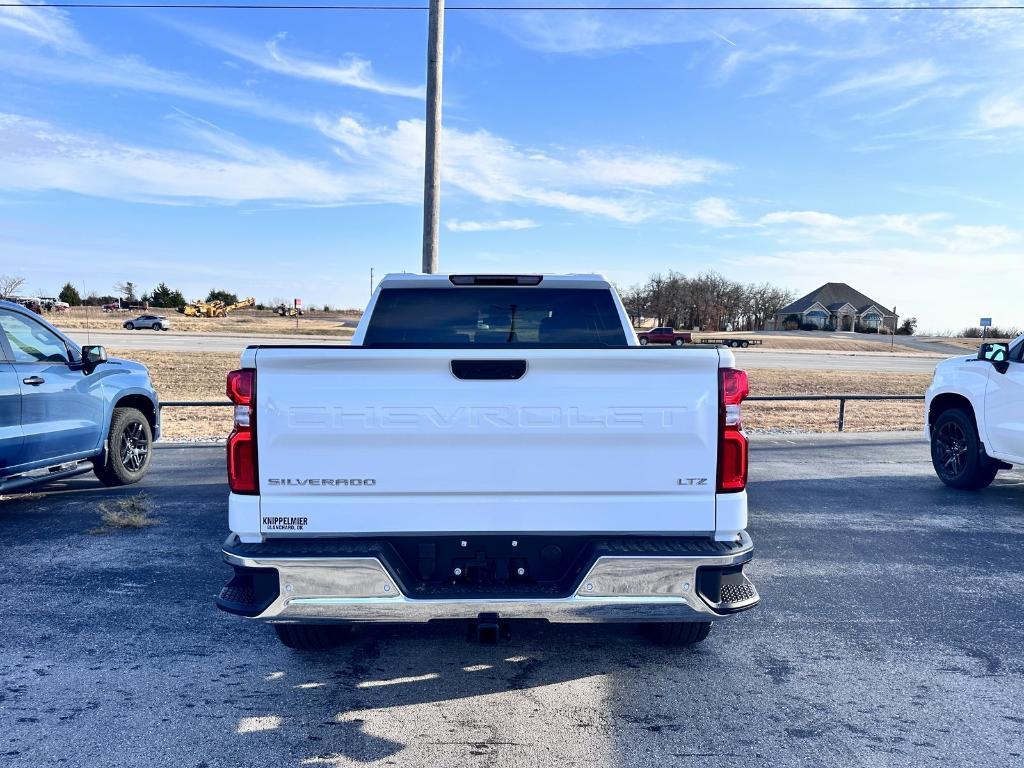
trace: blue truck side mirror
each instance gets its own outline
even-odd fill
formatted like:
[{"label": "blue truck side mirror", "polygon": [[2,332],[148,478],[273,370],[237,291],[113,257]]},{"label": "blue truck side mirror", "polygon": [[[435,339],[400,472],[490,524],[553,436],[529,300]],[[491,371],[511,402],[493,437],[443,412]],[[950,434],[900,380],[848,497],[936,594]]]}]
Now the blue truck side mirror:
[{"label": "blue truck side mirror", "polygon": [[104,347],[100,345],[90,345],[88,346],[83,346],[81,351],[83,367],[90,373],[94,368],[103,363],[107,362],[108,357]]}]

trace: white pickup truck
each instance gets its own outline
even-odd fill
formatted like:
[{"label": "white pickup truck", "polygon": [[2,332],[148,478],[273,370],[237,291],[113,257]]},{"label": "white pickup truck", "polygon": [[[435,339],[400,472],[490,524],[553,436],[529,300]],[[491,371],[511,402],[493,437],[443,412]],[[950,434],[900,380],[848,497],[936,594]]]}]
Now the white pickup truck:
[{"label": "white pickup truck", "polygon": [[1012,464],[1024,464],[1024,334],[1010,343],[984,343],[976,355],[952,358],[939,364],[926,395],[926,435],[930,438],[932,461],[937,475],[946,485],[965,490],[979,490],[990,485],[999,470],[1012,468]]},{"label": "white pickup truck", "polygon": [[242,368],[229,374],[226,391],[236,406],[228,453],[230,535],[222,549],[235,574],[217,600],[227,612],[271,622],[280,640],[290,647],[317,649],[335,646],[355,622],[401,623],[453,619],[474,621],[481,641],[494,641],[515,620],[645,623],[659,641],[686,645],[704,640],[713,620],[755,606],[760,596],[743,571],[753,552],[747,527],[747,441],[739,407],[747,392],[747,378],[728,349],[713,347],[641,348],[619,298],[600,275],[396,275],[383,278],[348,346],[252,346],[242,354]]}]

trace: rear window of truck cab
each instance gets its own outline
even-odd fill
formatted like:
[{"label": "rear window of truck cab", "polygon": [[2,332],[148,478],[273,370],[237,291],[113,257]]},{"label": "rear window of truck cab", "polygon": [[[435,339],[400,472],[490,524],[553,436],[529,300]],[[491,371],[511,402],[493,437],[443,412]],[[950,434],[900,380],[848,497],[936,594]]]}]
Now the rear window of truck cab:
[{"label": "rear window of truck cab", "polygon": [[363,346],[392,347],[553,347],[567,346],[589,348],[627,346],[627,340],[616,306],[608,289],[574,289],[523,287],[474,287],[451,288],[385,288],[381,290],[369,321]]}]

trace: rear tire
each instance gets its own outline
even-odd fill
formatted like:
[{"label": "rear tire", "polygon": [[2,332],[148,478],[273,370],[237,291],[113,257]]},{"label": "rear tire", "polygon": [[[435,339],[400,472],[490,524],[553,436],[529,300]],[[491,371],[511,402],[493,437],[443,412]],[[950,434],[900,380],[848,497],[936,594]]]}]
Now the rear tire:
[{"label": "rear tire", "polygon": [[940,480],[948,486],[962,490],[980,490],[991,484],[999,468],[998,464],[988,457],[985,453],[971,415],[963,409],[949,409],[940,414],[931,429],[931,453],[933,466]]},{"label": "rear tire", "polygon": [[749,347],[749,343],[748,341],[744,341],[739,345],[743,348],[747,348]]},{"label": "rear tire", "polygon": [[656,623],[645,625],[650,639],[657,645],[682,647],[695,645],[705,640],[708,636],[714,622],[707,622],[680,622]]},{"label": "rear tire", "polygon": [[680,347],[684,345],[684,340],[682,339],[675,339],[673,342],[674,346]]},{"label": "rear tire", "polygon": [[641,346],[646,346],[650,343],[647,339],[643,337],[639,339],[639,342]]},{"label": "rear tire", "polygon": [[274,624],[273,628],[280,642],[287,647],[298,650],[319,651],[332,649],[342,644],[350,636],[352,627],[346,625],[318,624]]},{"label": "rear tire", "polygon": [[128,330],[134,330],[135,328],[134,324],[130,322],[126,323],[124,327]]},{"label": "rear tire", "polygon": [[95,475],[105,486],[121,486],[133,484],[142,480],[148,470],[152,457],[153,443],[152,428],[143,413],[134,408],[120,407],[114,409],[108,434],[106,450],[92,460]]}]

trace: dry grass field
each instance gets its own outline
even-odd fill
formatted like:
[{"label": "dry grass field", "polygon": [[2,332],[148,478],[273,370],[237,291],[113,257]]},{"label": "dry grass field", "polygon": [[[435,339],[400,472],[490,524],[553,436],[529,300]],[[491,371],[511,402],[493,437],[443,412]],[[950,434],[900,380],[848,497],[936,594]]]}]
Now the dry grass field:
[{"label": "dry grass field", "polygon": [[[930,379],[930,374],[882,373],[860,373],[779,369],[752,369],[750,373],[752,395],[865,393],[923,395]],[[164,352],[111,350],[113,355],[135,359],[148,366],[162,401],[197,400],[225,401],[225,374],[238,365],[238,355],[226,353],[192,353],[186,356]],[[746,423],[749,430],[812,431],[828,432],[837,430],[838,403],[829,402],[787,402],[777,403],[751,402],[744,406]],[[910,430],[920,428],[922,403],[917,401],[898,402],[848,402],[846,413],[846,429],[850,431]],[[231,409],[226,408],[167,408],[163,414],[164,436],[170,439],[224,438],[231,429]]]},{"label": "dry grass field", "polygon": [[[171,332],[270,335],[337,335],[348,338],[352,333],[353,327],[344,327],[342,323],[358,321],[359,315],[356,311],[330,312],[311,311],[299,318],[282,318],[268,310],[239,310],[223,318],[205,318],[187,317],[173,310],[154,310],[148,313],[166,316],[171,322]],[[60,329],[80,329],[87,328],[98,331],[112,331],[121,330],[124,321],[138,316],[141,312],[104,313],[98,308],[75,307],[66,313],[49,313],[45,318]]]},{"label": "dry grass field", "polygon": [[[227,372],[239,367],[239,355],[230,353],[195,352],[184,355],[162,351],[125,350],[110,349],[109,355],[136,360],[146,365],[149,370],[161,401],[191,400],[206,401],[226,401],[225,382]],[[206,407],[194,408],[174,408],[163,409],[163,437],[175,439],[226,437],[231,428],[231,409]]]},{"label": "dry grass field", "polygon": [[[980,338],[946,337],[917,337],[916,340],[921,342],[937,344],[962,348],[967,352],[976,352],[979,348],[982,342]],[[1001,338],[990,338],[986,341],[1009,343],[1013,339]]]},{"label": "dry grass field", "polygon": [[[931,379],[931,373],[859,373],[839,371],[815,371],[784,369],[753,369],[749,371],[752,395],[833,394],[847,393],[901,395],[923,395]],[[800,402],[783,401],[778,403],[764,402],[751,402],[744,405],[745,422],[749,430],[771,430],[828,432],[837,430],[838,401]],[[846,431],[916,430],[922,427],[923,402],[918,401],[848,401],[846,407]]]}]

